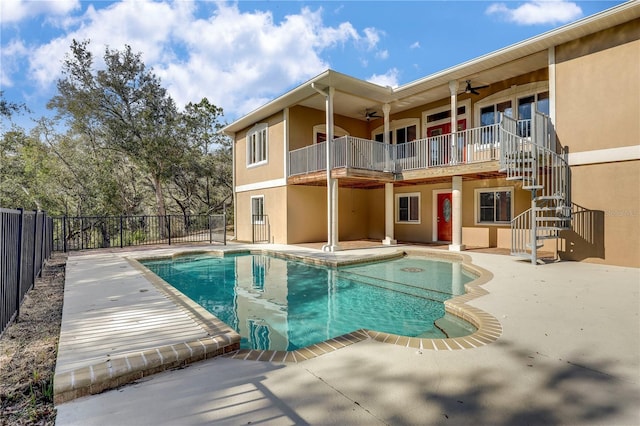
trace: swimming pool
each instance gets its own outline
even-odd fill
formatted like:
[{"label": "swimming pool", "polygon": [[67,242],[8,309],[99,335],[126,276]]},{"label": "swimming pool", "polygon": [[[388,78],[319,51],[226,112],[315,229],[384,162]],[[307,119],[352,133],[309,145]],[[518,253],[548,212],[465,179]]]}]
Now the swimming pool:
[{"label": "swimming pool", "polygon": [[[260,254],[237,254],[220,257],[204,254],[195,254],[171,259],[145,260],[141,262],[153,272],[234,329],[242,336],[241,348],[285,351],[291,351],[333,338],[362,328],[411,337],[440,338],[449,337],[434,323],[445,316],[443,301],[464,293],[464,284],[476,278],[464,270],[459,263],[414,257],[335,268],[311,265],[297,261]],[[465,332],[470,333],[475,330],[470,325]]]}]

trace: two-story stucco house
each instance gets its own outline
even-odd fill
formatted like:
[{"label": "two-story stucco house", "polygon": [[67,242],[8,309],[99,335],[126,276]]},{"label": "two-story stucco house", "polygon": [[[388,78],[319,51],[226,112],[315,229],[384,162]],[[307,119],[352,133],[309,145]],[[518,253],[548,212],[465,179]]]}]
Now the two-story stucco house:
[{"label": "two-story stucco house", "polygon": [[452,251],[470,247],[509,247],[512,253],[536,260],[537,250],[554,250],[559,258],[640,267],[640,4],[636,0],[396,88],[384,87],[328,70],[225,127],[224,132],[233,138],[235,227],[237,240],[282,243],[326,242],[325,251],[340,250],[340,241],[377,238],[386,244],[401,242],[446,242]]}]

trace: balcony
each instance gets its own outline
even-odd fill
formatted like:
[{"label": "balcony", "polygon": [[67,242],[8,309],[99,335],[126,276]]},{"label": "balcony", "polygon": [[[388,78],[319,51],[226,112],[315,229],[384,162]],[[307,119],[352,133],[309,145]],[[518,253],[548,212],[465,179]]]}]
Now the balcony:
[{"label": "balcony", "polygon": [[[333,177],[376,180],[380,182],[424,178],[428,178],[427,171],[433,170],[435,175],[461,174],[466,170],[470,173],[498,172],[497,160],[500,154],[500,123],[461,131],[454,135],[448,134],[416,140],[398,145],[392,145],[366,139],[347,136],[334,139],[332,146],[332,159],[331,168]],[[289,153],[289,183],[306,183],[319,182],[326,177],[326,142],[294,150]],[[530,127],[530,119],[518,122],[518,132],[520,137],[526,137]]]}]

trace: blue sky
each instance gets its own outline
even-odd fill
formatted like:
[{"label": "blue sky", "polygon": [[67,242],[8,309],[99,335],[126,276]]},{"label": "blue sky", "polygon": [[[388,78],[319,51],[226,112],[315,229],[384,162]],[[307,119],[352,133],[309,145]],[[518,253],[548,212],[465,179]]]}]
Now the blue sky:
[{"label": "blue sky", "polygon": [[55,93],[61,64],[72,40],[90,39],[95,58],[101,59],[106,47],[121,49],[128,43],[135,52],[142,52],[144,63],[152,67],[179,106],[205,98],[224,109],[226,121],[230,122],[329,68],[352,76],[384,85],[398,86],[537,35],[622,3],[618,1],[577,1],[555,0],[511,1],[194,1],[161,1],[1,0],[0,5],[0,88],[7,100],[26,104],[33,112],[15,117],[13,121],[22,127],[31,128],[32,119],[51,114],[44,106]]}]

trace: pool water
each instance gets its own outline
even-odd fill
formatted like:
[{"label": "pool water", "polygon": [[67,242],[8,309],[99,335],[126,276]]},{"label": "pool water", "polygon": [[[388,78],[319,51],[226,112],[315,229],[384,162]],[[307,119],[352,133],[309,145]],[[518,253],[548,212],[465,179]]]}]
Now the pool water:
[{"label": "pool water", "polygon": [[434,322],[445,315],[444,301],[454,296],[464,293],[464,284],[475,278],[456,263],[412,257],[334,269],[265,255],[247,254],[220,257],[204,254],[198,254],[173,259],[149,260],[141,262],[149,269],[241,334],[241,349],[294,350],[327,340],[362,328],[411,337],[447,338]]}]

